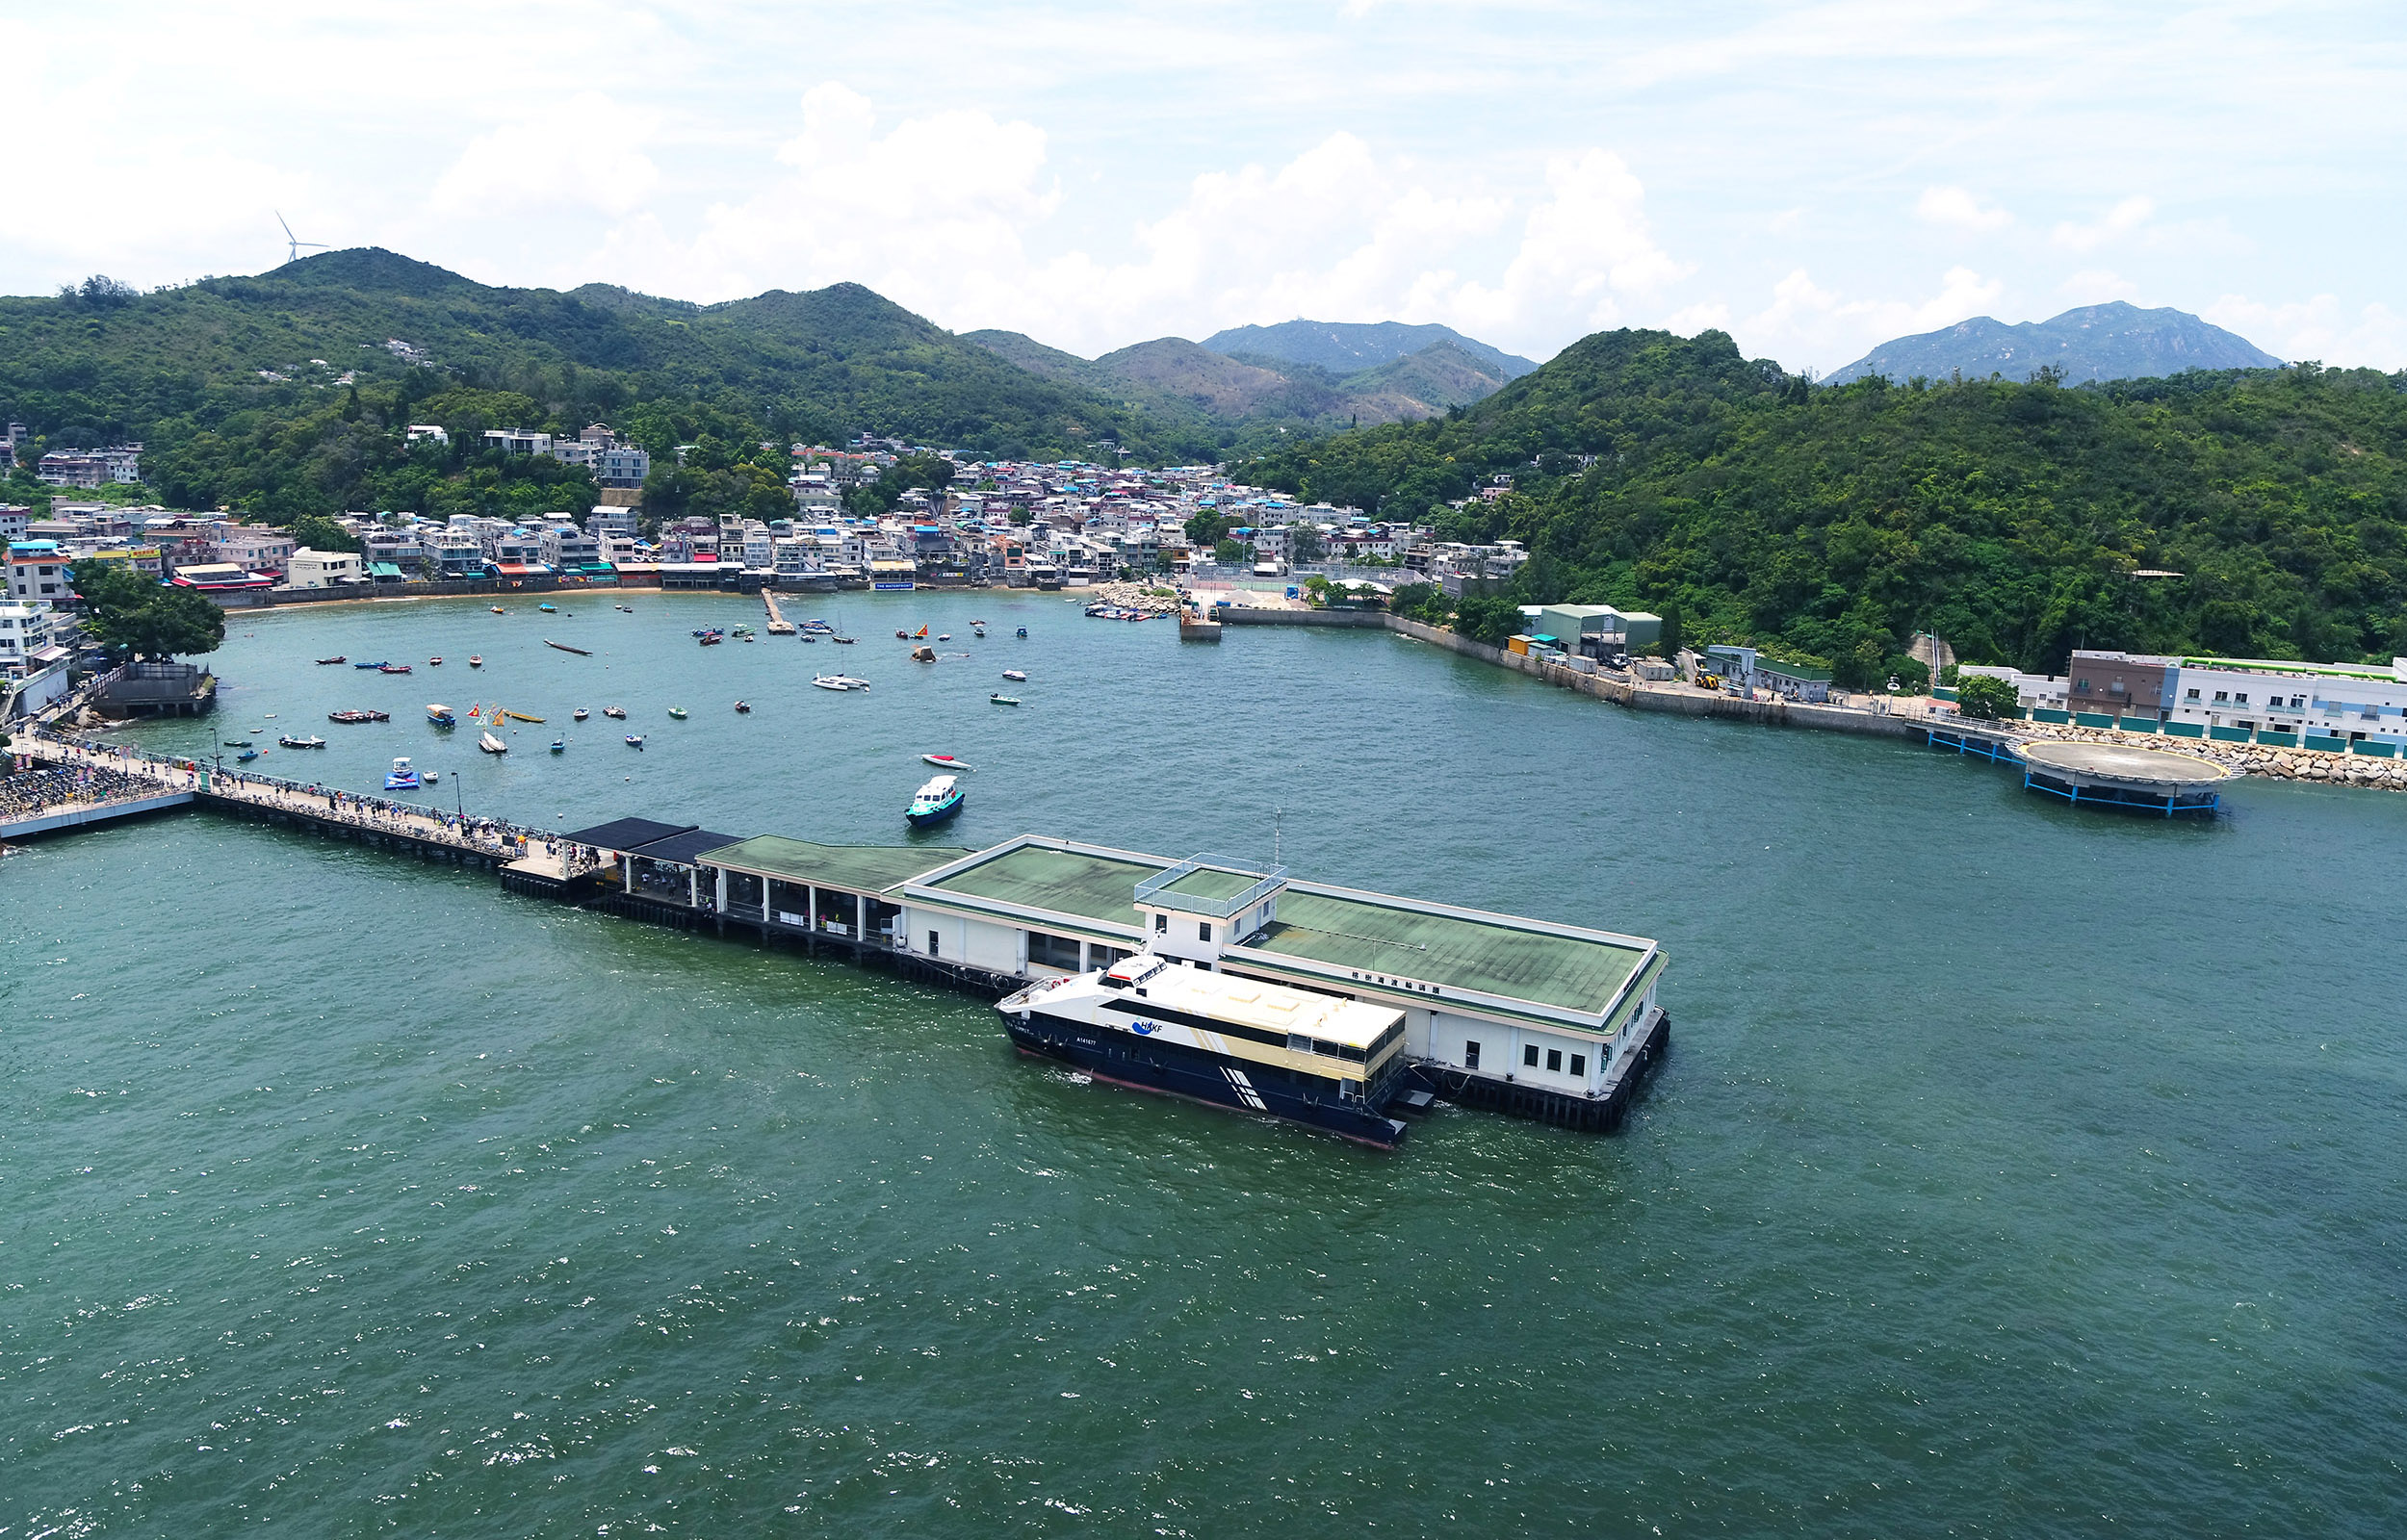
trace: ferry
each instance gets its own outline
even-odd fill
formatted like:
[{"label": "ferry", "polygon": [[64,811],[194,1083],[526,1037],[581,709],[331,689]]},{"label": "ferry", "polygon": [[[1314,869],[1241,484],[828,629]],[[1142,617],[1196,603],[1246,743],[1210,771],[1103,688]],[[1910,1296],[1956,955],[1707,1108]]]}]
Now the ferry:
[{"label": "ferry", "polygon": [[966,798],[955,776],[943,775],[932,779],[919,789],[906,812],[907,821],[915,826],[926,826],[945,821],[958,814]]},{"label": "ferry", "polygon": [[411,759],[407,757],[396,757],[384,782],[384,789],[389,790],[406,790],[419,789],[423,783],[419,772],[412,767]]},{"label": "ferry", "polygon": [[1023,1052],[1063,1061],[1107,1083],[1171,1094],[1229,1109],[1275,1116],[1384,1148],[1398,1144],[1407,1125],[1385,1114],[1389,1101],[1404,1090],[1404,1012],[1174,962],[1142,951],[1102,970],[1041,981],[997,1003],[1010,1038]]}]

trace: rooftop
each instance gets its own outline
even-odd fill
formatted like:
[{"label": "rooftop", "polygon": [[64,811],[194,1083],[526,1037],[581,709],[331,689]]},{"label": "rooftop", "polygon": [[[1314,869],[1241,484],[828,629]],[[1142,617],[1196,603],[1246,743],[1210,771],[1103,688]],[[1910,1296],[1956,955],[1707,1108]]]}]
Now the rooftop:
[{"label": "rooftop", "polygon": [[928,885],[932,890],[984,898],[1029,908],[1043,909],[1129,927],[1138,923],[1133,902],[1136,885],[1154,876],[1171,863],[1141,858],[1025,844],[968,866]]},{"label": "rooftop", "polygon": [[867,892],[881,891],[972,854],[965,849],[932,846],[840,846],[820,844],[775,835],[759,835],[712,852],[712,863],[793,882]]},{"label": "rooftop", "polygon": [[1416,980],[1583,1012],[1601,1012],[1645,957],[1647,943],[1631,937],[1529,929],[1508,916],[1429,909],[1410,902],[1317,886],[1290,886],[1279,901],[1279,917],[1252,948],[1314,961],[1366,973]]}]

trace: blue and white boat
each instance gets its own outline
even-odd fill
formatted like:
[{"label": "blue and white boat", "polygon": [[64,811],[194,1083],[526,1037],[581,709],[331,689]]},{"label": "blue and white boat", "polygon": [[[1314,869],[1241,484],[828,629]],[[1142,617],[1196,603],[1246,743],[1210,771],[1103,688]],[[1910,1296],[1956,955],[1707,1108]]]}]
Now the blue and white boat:
[{"label": "blue and white boat", "polygon": [[446,705],[431,702],[427,707],[427,720],[430,725],[441,728],[452,728],[456,726],[456,718],[452,708]]},{"label": "blue and white boat", "polygon": [[955,776],[944,775],[932,779],[919,788],[906,812],[907,821],[915,827],[930,826],[958,815],[966,797]]},{"label": "blue and white boat", "polygon": [[384,780],[385,790],[418,790],[422,783],[420,773],[413,767],[409,757],[396,757],[392,763],[392,767]]},{"label": "blue and white boat", "polygon": [[1404,1013],[1398,1010],[1177,962],[1144,951],[1105,969],[1041,981],[996,1004],[1013,1042],[1023,1051],[1070,1064],[1107,1083],[1292,1120],[1376,1146],[1393,1147],[1407,1127],[1387,1110],[1404,1088]]}]

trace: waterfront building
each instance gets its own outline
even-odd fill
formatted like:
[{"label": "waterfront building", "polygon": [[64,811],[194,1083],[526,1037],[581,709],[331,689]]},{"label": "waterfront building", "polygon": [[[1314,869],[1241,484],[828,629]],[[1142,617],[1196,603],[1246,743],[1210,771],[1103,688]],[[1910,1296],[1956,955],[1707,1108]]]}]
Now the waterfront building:
[{"label": "waterfront building", "polygon": [[295,551],[287,568],[286,586],[293,589],[317,590],[367,581],[365,560],[358,552],[320,552],[303,547]]},{"label": "waterfront building", "polygon": [[16,680],[65,658],[67,651],[60,645],[59,619],[54,604],[40,602],[13,602],[0,603],[0,673]]},{"label": "waterfront building", "polygon": [[20,603],[47,603],[64,607],[74,602],[66,557],[55,540],[29,539],[11,543],[8,555],[9,582],[8,597]]},{"label": "waterfront building", "polygon": [[2391,752],[2407,747],[2407,657],[2394,657],[2388,666],[2286,660],[2136,654],[2114,652],[2075,651],[2069,669],[2069,709],[2216,736],[2259,734],[2377,745]]}]

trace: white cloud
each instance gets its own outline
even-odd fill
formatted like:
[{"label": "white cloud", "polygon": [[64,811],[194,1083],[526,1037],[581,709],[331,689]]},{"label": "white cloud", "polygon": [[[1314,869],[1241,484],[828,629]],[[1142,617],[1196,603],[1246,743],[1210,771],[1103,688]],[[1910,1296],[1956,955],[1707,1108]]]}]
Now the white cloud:
[{"label": "white cloud", "polygon": [[1042,129],[960,108],[882,125],[874,103],[844,84],[826,84],[802,98],[802,130],[775,152],[780,170],[755,179],[755,196],[707,208],[683,239],[650,211],[620,221],[608,238],[600,265],[623,280],[703,298],[854,279],[953,328],[1006,327],[1090,354],[1164,333],[1200,337],[1228,324],[1293,319],[1441,321],[1502,345],[1548,351],[1653,299],[1689,270],[1653,238],[1639,179],[1617,154],[1592,147],[1549,160],[1542,192],[1525,201],[1499,191],[1436,189],[1411,165],[1344,131],[1331,134],[1280,166],[1254,164],[1194,176],[1178,202],[1130,228],[1123,251],[1042,250],[1063,195]]},{"label": "white cloud", "polygon": [[434,213],[449,216],[505,214],[531,208],[590,209],[620,217],[640,208],[660,181],[659,169],[641,148],[658,127],[655,115],[626,108],[598,92],[584,91],[556,105],[540,109],[473,139],[434,186],[429,200]]},{"label": "white cloud", "polygon": [[2145,226],[2155,212],[2153,200],[2143,195],[2133,195],[2118,201],[2097,222],[2086,225],[2061,221],[2055,228],[2051,238],[2058,246],[2077,252],[2085,253],[2133,234]]},{"label": "white cloud", "polygon": [[1916,205],[1916,217],[1925,222],[1968,232],[1985,232],[2003,228],[2013,223],[2013,216],[2001,207],[1981,205],[1975,195],[1961,187],[1929,187],[1922,194]]},{"label": "white cloud", "polygon": [[2286,360],[2315,359],[2333,367],[2368,367],[2394,371],[2407,354],[2407,318],[2380,301],[2350,310],[2335,295],[2322,294],[2303,301],[2264,303],[2236,295],[2225,295],[2201,312],[2205,319],[2241,336],[2266,351]]},{"label": "white cloud", "polygon": [[2110,270],[2095,269],[2076,272],[2058,286],[2058,294],[2076,306],[2100,304],[2112,300],[2134,298],[2138,292],[2136,286]]}]

